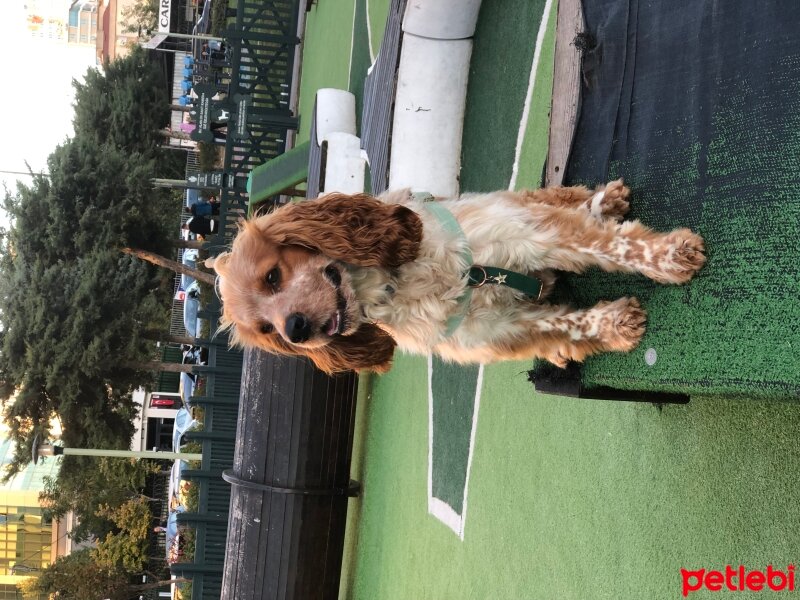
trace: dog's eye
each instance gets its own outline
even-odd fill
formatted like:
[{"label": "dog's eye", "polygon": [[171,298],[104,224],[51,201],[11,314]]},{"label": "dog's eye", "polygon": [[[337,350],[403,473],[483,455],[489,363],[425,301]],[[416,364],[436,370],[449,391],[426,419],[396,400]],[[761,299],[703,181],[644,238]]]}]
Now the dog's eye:
[{"label": "dog's eye", "polygon": [[268,286],[272,288],[277,288],[280,282],[280,270],[276,267],[271,270],[267,273],[265,277],[265,281]]},{"label": "dog's eye", "polygon": [[266,334],[270,334],[274,332],[274,328],[272,324],[267,322],[265,322],[261,324],[260,329],[261,333]]}]

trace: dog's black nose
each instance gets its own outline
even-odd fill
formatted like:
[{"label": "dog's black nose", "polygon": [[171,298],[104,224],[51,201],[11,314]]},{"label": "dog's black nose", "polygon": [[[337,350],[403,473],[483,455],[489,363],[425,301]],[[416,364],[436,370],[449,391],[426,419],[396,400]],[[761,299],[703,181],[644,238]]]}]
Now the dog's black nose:
[{"label": "dog's black nose", "polygon": [[292,343],[302,343],[307,341],[311,336],[311,324],[304,314],[296,313],[288,317],[285,324],[285,334]]}]

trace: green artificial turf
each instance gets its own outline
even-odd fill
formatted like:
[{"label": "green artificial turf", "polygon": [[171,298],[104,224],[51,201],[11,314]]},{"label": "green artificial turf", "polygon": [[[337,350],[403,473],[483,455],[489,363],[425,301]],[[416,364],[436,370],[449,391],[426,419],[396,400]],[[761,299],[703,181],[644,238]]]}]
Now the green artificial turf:
[{"label": "green artificial turf", "polygon": [[[586,382],[624,388],[755,396],[782,399],[800,399],[800,334],[794,325],[800,321],[800,254],[800,203],[796,194],[800,183],[800,119],[796,94],[787,99],[786,119],[761,126],[759,98],[746,86],[720,94],[725,99],[714,113],[715,137],[707,146],[688,138],[680,145],[657,148],[652,155],[636,155],[613,164],[610,178],[624,176],[632,191],[632,215],[657,229],[668,230],[678,226],[690,226],[706,239],[708,264],[687,287],[661,286],[637,277],[593,273],[589,277],[570,278],[570,295],[585,306],[600,299],[635,294],[649,313],[647,332],[638,349],[628,355],[603,355],[587,360],[583,375]],[[659,360],[651,368],[645,364],[645,351],[655,349]]]},{"label": "green artificial turf", "polygon": [[[694,395],[689,405],[658,408],[645,404],[584,401],[535,394],[525,376],[530,363],[506,363],[485,368],[469,481],[463,539],[428,513],[429,417],[428,372],[425,358],[397,355],[392,372],[360,387],[352,474],[363,486],[361,497],[350,501],[341,597],[361,600],[570,599],[655,600],[681,598],[681,569],[723,569],[728,564],[763,570],[769,563],[779,568],[798,561],[797,524],[800,520],[796,471],[800,454],[800,408],[798,404]],[[478,191],[508,187],[543,1],[484,0],[475,41],[465,124],[462,189]],[[547,139],[548,68],[542,68],[526,128],[517,188],[539,185]],[[461,417],[436,425],[439,442],[456,450],[441,464],[463,482],[464,421],[472,392],[454,393]],[[655,287],[649,335],[669,336],[662,327],[675,305],[690,305],[695,293],[706,292],[703,274],[692,288]],[[305,61],[303,90],[313,89],[327,68],[343,72],[331,50],[308,38]],[[704,366],[703,348],[675,343],[659,355],[659,369],[673,361],[692,361]],[[352,27],[353,2],[327,0],[332,27]],[[592,377],[622,372],[617,364],[590,363]],[[362,40],[353,45],[356,65],[363,65],[370,45]],[[719,322],[712,295],[704,309],[707,324]],[[375,1],[362,4],[357,14],[385,15]],[[611,278],[608,293],[621,293],[631,280]],[[724,270],[727,263],[711,249],[711,265]],[[691,594],[698,599],[728,597],[728,592]],[[692,314],[683,312],[674,317],[695,327]],[[551,59],[551,35],[542,54],[544,63]],[[321,22],[313,24],[322,37],[332,35]],[[781,598],[792,595],[764,591],[758,597]],[[780,317],[787,325],[794,316],[790,309]],[[706,215],[709,221],[728,218],[722,213]],[[439,389],[458,388],[440,379]],[[776,344],[787,343],[771,329]],[[731,597],[755,597],[744,592]]]},{"label": "green artificial turf", "polygon": [[340,89],[348,89],[350,78],[350,57],[352,44],[354,0],[327,0],[313,4],[312,10],[307,13],[306,29],[303,41],[303,48],[298,110],[300,119],[300,126],[298,132],[298,141],[304,141],[309,139],[315,95],[318,89],[329,87]]},{"label": "green artificial turf", "polygon": [[464,492],[469,464],[469,452],[474,413],[474,400],[476,396],[479,370],[478,365],[464,366],[446,363],[433,356],[431,368],[431,426],[433,433],[431,444],[431,495],[445,503],[458,515],[464,517]]},{"label": "green artificial turf", "polygon": [[[796,325],[800,320],[800,201],[800,49],[787,16],[768,11],[751,20],[747,11],[725,15],[725,26],[705,38],[667,41],[666,31],[680,31],[680,25],[666,26],[662,15],[681,8],[650,3],[638,15],[639,38],[650,35],[651,43],[640,43],[634,68],[608,77],[630,91],[630,102],[623,93],[613,140],[602,142],[580,136],[591,127],[579,125],[576,144],[581,148],[569,163],[566,177],[577,180],[624,177],[632,191],[630,216],[661,231],[687,226],[704,236],[709,262],[689,286],[659,286],[639,276],[623,276],[592,272],[585,276],[564,278],[571,298],[582,306],[623,295],[636,295],[649,313],[647,332],[639,347],[629,355],[607,354],[588,359],[582,375],[585,383],[632,389],[672,390],[692,394],[719,394],[800,400],[800,333]],[[614,94],[599,91],[584,98],[584,108],[596,98],[613,99]],[[666,53],[683,42],[686,50],[670,64]],[[658,360],[651,367],[644,361],[647,350],[655,351]],[[725,67],[709,68],[714,59],[713,46]],[[705,4],[687,2],[687,7],[703,9]],[[665,108],[652,100],[665,97]]]},{"label": "green artificial turf", "polygon": [[316,3],[308,14],[303,52],[299,104],[300,123],[298,141],[308,140],[315,94],[318,89],[329,87],[351,91],[356,95],[357,104],[356,117],[360,127],[361,102],[364,79],[372,62],[369,41],[371,35],[373,49],[378,50],[382,39],[386,16],[389,10],[390,0],[364,0],[327,0]]},{"label": "green artificial turf", "polygon": [[[527,93],[538,28],[545,4],[544,0],[517,2],[513,0],[483,0],[476,30],[470,67],[463,138],[461,184],[461,192],[492,191],[509,187],[525,100]],[[524,150],[518,187],[539,187],[547,145],[550,97],[552,90],[552,66],[555,4],[554,2],[550,30],[543,46],[539,75],[526,132]]]},{"label": "green artificial turf", "polygon": [[[360,599],[574,599],[655,600],[681,597],[680,569],[721,569],[727,564],[763,569],[769,564],[784,568],[798,560],[797,525],[800,516],[796,470],[800,456],[800,406],[792,403],[696,398],[687,406],[667,406],[661,412],[651,405],[578,400],[536,396],[516,364],[499,365],[486,370],[469,490],[469,504],[464,541],[427,513],[428,407],[425,360],[404,358],[390,373],[377,379],[370,402],[358,408],[368,412],[364,449],[364,496],[350,506],[360,513],[355,578],[348,597]],[[720,598],[720,594],[696,593],[691,598]],[[789,597],[769,591],[767,597]]]}]

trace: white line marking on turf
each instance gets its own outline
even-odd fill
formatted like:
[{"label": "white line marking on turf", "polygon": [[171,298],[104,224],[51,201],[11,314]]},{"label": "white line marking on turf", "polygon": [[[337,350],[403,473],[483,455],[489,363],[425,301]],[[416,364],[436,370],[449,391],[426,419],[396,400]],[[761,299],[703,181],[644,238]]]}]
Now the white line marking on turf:
[{"label": "white line marking on turf", "polygon": [[468,492],[477,428],[483,380],[484,366],[482,363],[479,368],[476,386],[476,393],[474,402],[472,426],[470,437],[470,442],[467,468],[462,507],[462,522],[459,537],[463,540],[467,515],[468,497]]},{"label": "white line marking on turf", "polygon": [[464,537],[467,512],[468,492],[478,420],[484,369],[484,365],[480,365],[476,385],[476,391],[473,409],[473,413],[467,466],[462,499],[462,511],[460,515],[445,502],[438,498],[433,497],[432,486],[433,419],[433,396],[432,385],[433,363],[432,355],[428,355],[427,361],[428,373],[429,419],[428,491],[428,512],[456,533],[463,542]]},{"label": "white line marking on turf", "polygon": [[348,89],[350,81],[352,72],[352,62],[354,47],[355,28],[358,0],[354,0],[353,17],[351,32],[351,46],[349,59],[348,72],[348,79],[345,88]]},{"label": "white line marking on turf", "polygon": [[371,64],[374,64],[376,57],[376,55],[373,49],[373,41],[372,30],[369,7],[369,0],[366,0],[366,13],[365,17],[368,36],[368,41],[370,56],[370,60]]},{"label": "white line marking on turf", "polygon": [[[441,521],[456,533],[462,541],[464,537],[467,510],[468,490],[477,428],[484,369],[484,365],[480,365],[479,369],[473,414],[473,418],[462,507],[462,514],[458,515],[451,507],[441,500],[433,497],[432,490],[433,411],[432,375],[433,368],[432,356],[428,355],[429,430],[428,485],[428,512]],[[549,21],[553,0],[546,0],[538,32],[526,97],[519,129],[511,180],[508,189],[515,189],[518,175],[520,155],[529,117],[531,101],[541,55],[542,46]],[[367,14],[367,23],[369,32],[369,18]],[[370,53],[373,47],[370,40]]]},{"label": "white line marking on turf", "polygon": [[435,515],[437,514],[431,509],[431,503],[433,499],[432,490],[432,461],[433,439],[433,402],[432,379],[433,365],[432,356],[430,353],[427,358],[428,389],[429,407],[429,438],[428,471],[428,490],[429,512]]},{"label": "white line marking on turf", "polygon": [[463,542],[464,521],[463,517],[457,513],[446,503],[438,498],[433,497],[429,497],[429,504],[428,509],[431,514],[456,533]]},{"label": "white line marking on turf", "polygon": [[540,61],[543,43],[549,20],[551,10],[552,0],[546,0],[537,36],[528,88],[518,134],[515,156],[509,188],[511,190],[515,189],[518,175],[520,156],[528,122],[533,91]]}]

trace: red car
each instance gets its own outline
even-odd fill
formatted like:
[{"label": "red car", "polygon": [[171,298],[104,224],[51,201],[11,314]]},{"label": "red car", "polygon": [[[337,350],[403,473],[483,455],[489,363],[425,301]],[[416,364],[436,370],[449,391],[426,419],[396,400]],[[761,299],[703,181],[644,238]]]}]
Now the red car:
[{"label": "red car", "polygon": [[178,409],[181,405],[181,401],[179,397],[175,396],[159,394],[152,394],[150,398],[150,408],[163,408]]}]

